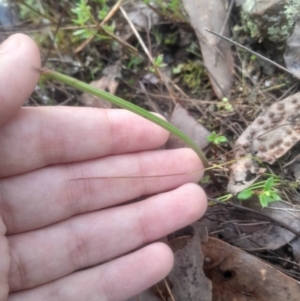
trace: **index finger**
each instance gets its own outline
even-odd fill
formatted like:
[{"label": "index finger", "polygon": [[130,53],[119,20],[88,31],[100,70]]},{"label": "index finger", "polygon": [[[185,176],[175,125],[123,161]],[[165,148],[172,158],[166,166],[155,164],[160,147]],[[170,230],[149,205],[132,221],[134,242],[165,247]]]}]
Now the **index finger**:
[{"label": "index finger", "polygon": [[9,120],[20,108],[26,100],[29,97],[38,81],[39,75],[38,69],[40,68],[40,55],[37,46],[31,38],[23,34],[14,34],[2,43],[0,47],[0,62],[1,66],[0,71],[0,126]]},{"label": "index finger", "polygon": [[135,152],[154,149],[165,143],[169,135],[167,131],[147,120],[128,111],[116,109],[107,110],[91,108],[57,107],[40,107],[38,108],[22,108],[15,118],[3,126],[0,130],[0,177],[15,175],[50,165],[57,164],[75,162],[93,159],[109,155]]}]

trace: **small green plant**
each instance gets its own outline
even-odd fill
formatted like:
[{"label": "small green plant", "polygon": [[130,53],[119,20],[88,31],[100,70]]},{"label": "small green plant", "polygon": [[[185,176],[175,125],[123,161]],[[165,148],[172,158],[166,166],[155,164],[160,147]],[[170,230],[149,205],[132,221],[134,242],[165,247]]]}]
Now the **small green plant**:
[{"label": "small green plant", "polygon": [[201,64],[199,60],[191,61],[190,60],[186,63],[182,63],[176,66],[172,69],[173,74],[175,75],[179,75],[179,76],[187,87],[194,90],[192,90],[192,94],[195,94],[198,90],[201,82],[201,78],[204,72],[204,69],[202,64]]},{"label": "small green plant", "polygon": [[171,46],[175,45],[178,40],[178,37],[176,32],[172,33],[171,33],[165,36],[164,41],[163,41],[165,45]]},{"label": "small green plant", "polygon": [[131,56],[130,57],[130,58],[127,64],[127,68],[129,69],[133,68],[134,69],[137,67],[143,62],[141,58],[137,56],[133,55]]},{"label": "small green plant", "polygon": [[[73,35],[78,37],[81,41],[91,37],[95,35],[96,40],[100,41],[109,38],[102,34],[96,34],[97,29],[90,28],[98,23],[94,18],[91,12],[92,9],[87,0],[81,0],[76,4],[75,8],[71,9],[71,10],[74,15],[72,19],[73,24],[78,25],[76,26],[82,27],[74,32]],[[106,5],[107,0],[99,0],[97,4],[101,6],[98,12],[98,20],[103,20],[110,8]],[[108,25],[106,24],[102,27],[104,31],[111,33],[115,32],[114,31],[114,25]]]},{"label": "small green plant", "polygon": [[76,18],[73,18],[72,21],[75,24],[82,26],[86,24],[90,19],[91,15],[90,11],[91,9],[92,8],[88,5],[86,0],[79,0],[81,1],[77,3],[75,8],[71,9],[71,10],[76,16]]},{"label": "small green plant", "polygon": [[[72,13],[77,17],[72,18],[72,22],[76,25],[84,27],[88,25],[89,25],[89,21],[91,20],[91,7],[88,5],[86,0],[81,0],[77,3],[75,8],[71,9]],[[89,38],[93,33],[94,32],[87,28],[77,29],[73,34],[76,36],[78,36],[83,39]]]},{"label": "small green plant", "polygon": [[231,112],[233,111],[233,107],[230,103],[226,97],[224,97],[221,102],[217,104],[217,106],[218,110],[222,111]]},{"label": "small green plant", "polygon": [[216,145],[220,145],[219,144],[227,142],[227,138],[226,137],[221,135],[217,135],[217,134],[214,130],[207,138],[208,141]]},{"label": "small green plant", "polygon": [[185,18],[182,12],[182,5],[180,0],[167,0],[169,1],[162,0],[158,0],[154,1],[150,0],[144,0],[145,5],[146,4],[150,4],[151,5],[153,1],[158,7],[159,7],[163,15],[169,19],[172,19],[178,21],[185,21]]},{"label": "small green plant", "polygon": [[200,181],[201,184],[208,184],[210,181],[210,177],[207,173],[206,175],[204,175]]},{"label": "small green plant", "polygon": [[102,21],[105,18],[109,11],[109,7],[107,5],[107,0],[98,0],[101,8],[98,12],[98,19]]},{"label": "small green plant", "polygon": [[[163,54],[162,54],[158,55],[158,56],[154,58],[154,65],[158,68],[162,68],[167,66],[168,65],[164,63],[163,59],[163,57],[164,59]],[[152,65],[150,68],[149,66],[149,71],[153,72],[154,74],[155,70],[155,69]]]},{"label": "small green plant", "polygon": [[22,5],[20,5],[19,14],[18,14],[21,20],[24,20],[34,18],[36,17],[36,13],[32,10],[39,11],[40,7],[38,2],[34,0],[24,0],[23,3],[19,3]]},{"label": "small green plant", "polygon": [[262,189],[258,190],[254,188],[256,186],[250,187],[240,192],[237,197],[240,200],[246,200],[250,198],[254,194],[258,196],[259,198],[260,203],[263,207],[267,207],[270,203],[278,201],[282,200],[281,199],[281,197],[277,194],[277,190],[274,187],[275,183],[273,177],[270,177],[265,181]]},{"label": "small green plant", "polygon": [[155,39],[156,44],[159,45],[161,44],[163,40],[163,36],[161,32],[161,30],[160,32],[157,28],[153,27],[151,32],[152,32],[153,35]]}]

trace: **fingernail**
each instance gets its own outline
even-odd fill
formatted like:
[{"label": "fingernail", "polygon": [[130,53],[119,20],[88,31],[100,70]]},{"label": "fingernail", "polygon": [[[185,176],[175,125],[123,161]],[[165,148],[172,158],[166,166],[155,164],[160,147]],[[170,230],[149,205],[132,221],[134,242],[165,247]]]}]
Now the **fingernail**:
[{"label": "fingernail", "polygon": [[12,36],[5,40],[0,46],[0,53],[2,54],[11,51],[16,48],[19,47],[19,38],[17,37]]}]

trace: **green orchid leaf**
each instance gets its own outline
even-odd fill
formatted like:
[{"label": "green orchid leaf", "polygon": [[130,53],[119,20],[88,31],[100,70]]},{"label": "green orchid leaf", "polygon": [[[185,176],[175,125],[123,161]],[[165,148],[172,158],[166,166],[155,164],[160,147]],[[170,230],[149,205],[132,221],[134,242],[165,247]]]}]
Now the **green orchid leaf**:
[{"label": "green orchid leaf", "polygon": [[186,135],[181,131],[171,124],[159,117],[138,106],[133,104],[118,97],[102,90],[96,88],[88,84],[71,77],[58,72],[57,72],[44,68],[40,70],[42,80],[53,79],[59,81],[82,91],[103,99],[114,104],[115,105],[124,109],[126,109],[151,121],[155,123],[168,131],[173,134],[187,144],[191,148],[194,150],[201,160],[205,168],[208,168],[207,172],[217,188],[220,188],[220,185],[214,174],[210,168],[210,165],[201,149]]}]

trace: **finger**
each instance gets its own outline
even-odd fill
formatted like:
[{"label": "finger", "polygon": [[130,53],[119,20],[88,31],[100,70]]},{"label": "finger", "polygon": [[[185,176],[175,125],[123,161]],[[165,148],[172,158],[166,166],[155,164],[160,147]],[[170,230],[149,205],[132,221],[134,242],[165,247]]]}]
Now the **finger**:
[{"label": "finger", "polygon": [[[113,206],[142,196],[170,190],[188,182],[198,182],[203,173],[203,167],[197,155],[191,149],[180,149],[176,150],[165,150],[115,156],[79,163],[49,167],[18,176],[8,178],[0,181],[0,210],[7,228],[7,234],[13,234],[28,231],[49,225],[76,215]],[[70,181],[68,180],[85,177],[98,177],[109,177],[101,179]],[[175,173],[181,173],[177,176],[144,178],[143,176],[171,175]],[[125,178],[109,178],[115,176],[125,176]],[[130,176],[138,176],[138,178],[130,178]],[[188,173],[195,170],[199,172]]]},{"label": "finger", "polygon": [[0,130],[0,177],[8,176],[33,170],[48,165],[86,160],[108,155],[139,151],[156,148],[165,143],[169,135],[167,131],[147,120],[130,112],[123,110],[107,110],[91,108],[51,107],[53,108],[23,108],[17,116]]},{"label": "finger", "polygon": [[144,201],[132,204],[74,217],[64,222],[38,230],[8,237],[12,255],[10,274],[10,285],[11,291],[16,291],[37,286],[67,275],[77,270],[104,262],[120,256],[185,226],[197,220],[204,212],[206,208],[206,198],[202,189],[194,184],[187,184],[177,189],[163,194],[154,196]]},{"label": "finger", "polygon": [[30,95],[37,83],[39,76],[38,68],[40,68],[40,56],[38,48],[32,39],[23,34],[14,34],[1,44],[0,49],[0,62],[1,66],[0,71],[0,126],[9,120],[20,108]]},{"label": "finger", "polygon": [[161,243],[155,243],[135,252],[122,257],[97,267],[75,273],[71,275],[50,283],[22,292],[11,294],[7,301],[37,301],[44,300],[67,301],[96,300],[125,300],[145,290],[167,276],[171,269],[173,264],[173,255],[170,249],[165,245]]},{"label": "finger", "polygon": [[7,300],[7,298],[9,291],[8,279],[10,264],[10,255],[9,250],[8,241],[5,235],[6,233],[6,228],[0,215],[0,301],[5,300]]}]

